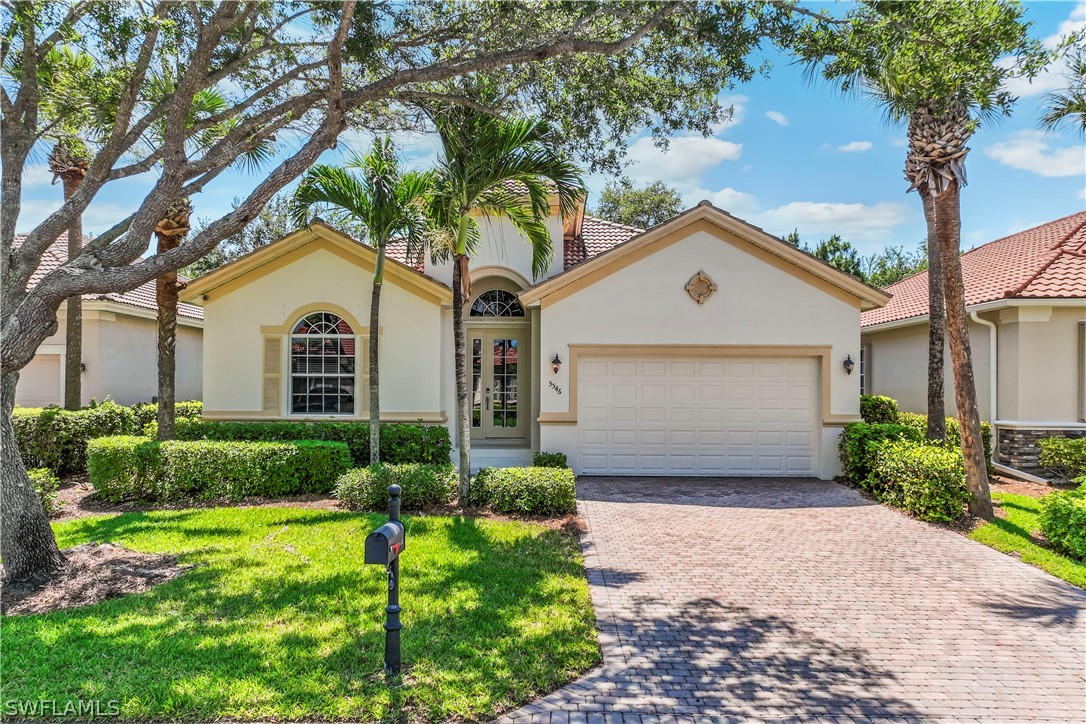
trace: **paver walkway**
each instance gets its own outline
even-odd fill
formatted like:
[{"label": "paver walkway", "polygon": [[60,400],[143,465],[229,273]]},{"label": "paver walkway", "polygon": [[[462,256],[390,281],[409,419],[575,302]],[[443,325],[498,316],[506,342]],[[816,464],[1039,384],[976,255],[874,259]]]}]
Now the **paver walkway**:
[{"label": "paver walkway", "polygon": [[579,482],[580,511],[589,528],[583,542],[603,653],[603,667],[533,704],[507,715],[506,721],[614,721],[787,719],[805,721],[883,720],[1086,721],[1086,593],[999,552],[869,502],[843,486],[821,481],[708,479],[582,478]]}]

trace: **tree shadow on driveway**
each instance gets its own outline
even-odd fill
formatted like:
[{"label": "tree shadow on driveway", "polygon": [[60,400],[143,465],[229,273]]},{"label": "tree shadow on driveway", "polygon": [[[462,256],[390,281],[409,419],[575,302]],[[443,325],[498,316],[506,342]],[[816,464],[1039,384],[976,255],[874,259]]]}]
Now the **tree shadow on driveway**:
[{"label": "tree shadow on driveway", "polygon": [[857,492],[837,483],[809,478],[651,477],[608,477],[580,476],[577,480],[577,497],[583,501],[601,501],[613,503],[684,505],[731,508],[752,508],[774,510],[813,508],[863,507],[878,505]]}]

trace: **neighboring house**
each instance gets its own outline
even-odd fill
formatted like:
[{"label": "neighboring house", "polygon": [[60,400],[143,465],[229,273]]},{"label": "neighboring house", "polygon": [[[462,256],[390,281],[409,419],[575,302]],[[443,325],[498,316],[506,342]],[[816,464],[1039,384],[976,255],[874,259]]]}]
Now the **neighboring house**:
[{"label": "neighboring house", "polygon": [[[889,296],[704,202],[647,232],[579,214],[565,223],[555,214],[548,222],[557,254],[542,280],[531,281],[531,250],[506,220],[483,220],[483,239],[471,263],[471,297],[467,330],[473,392],[473,466],[525,464],[536,450],[565,452],[577,473],[596,474],[801,476],[832,477],[838,470],[837,440],[841,425],[859,418],[859,375],[845,372],[843,361],[858,358],[860,312],[886,304]],[[308,419],[366,420],[367,342],[374,250],[317,220],[308,229],[297,231],[191,282],[181,295],[185,301],[204,306],[204,417],[237,420]],[[438,423],[454,429],[455,392],[451,316],[451,265],[426,258],[403,259],[403,249],[392,250],[402,259],[387,264],[381,310],[381,419]]]},{"label": "neighboring house", "polygon": [[[962,256],[962,263],[978,402],[982,419],[993,421],[997,431],[995,460],[1025,472],[1037,472],[1037,438],[1086,435],[1086,212],[1081,212],[974,248]],[[924,272],[886,288],[894,296],[888,305],[862,314],[862,379],[865,392],[897,398],[901,409],[921,413],[926,411],[928,275]],[[946,401],[948,414],[956,414],[949,351],[946,357]]]},{"label": "neighboring house", "polygon": [[[151,281],[127,292],[84,296],[82,305],[83,323],[81,395],[84,406],[93,398],[99,401],[108,398],[125,405],[152,400],[157,394],[157,333],[155,284]],[[58,330],[40,345],[32,361],[21,371],[16,393],[16,404],[23,406],[43,406],[63,403],[66,305],[62,304],[58,312]],[[200,399],[202,391],[202,339],[203,311],[200,307],[182,303],[178,311],[176,392],[178,400]],[[34,283],[67,260],[67,233],[47,249],[30,283]]]}]

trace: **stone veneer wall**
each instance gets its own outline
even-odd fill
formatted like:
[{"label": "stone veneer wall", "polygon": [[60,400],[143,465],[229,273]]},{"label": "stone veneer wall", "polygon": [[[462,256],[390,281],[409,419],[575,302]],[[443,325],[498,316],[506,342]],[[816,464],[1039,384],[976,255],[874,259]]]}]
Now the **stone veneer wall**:
[{"label": "stone veneer wall", "polygon": [[1040,448],[1037,443],[1040,439],[1051,437],[1062,437],[1073,438],[1086,437],[1086,430],[999,428],[998,433],[998,462],[1024,472],[1040,475],[1046,471],[1039,465]]}]

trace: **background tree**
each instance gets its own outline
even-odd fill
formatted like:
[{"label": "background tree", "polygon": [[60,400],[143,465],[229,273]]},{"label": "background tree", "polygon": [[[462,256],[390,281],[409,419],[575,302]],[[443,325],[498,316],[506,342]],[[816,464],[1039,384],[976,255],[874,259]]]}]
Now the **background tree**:
[{"label": "background tree", "polygon": [[967,143],[983,117],[1009,113],[1015,99],[1003,87],[1004,80],[1016,74],[1034,76],[1050,57],[1038,42],[1030,39],[1021,20],[1022,7],[993,0],[961,0],[947,3],[862,3],[851,6],[842,20],[817,19],[799,37],[795,47],[802,58],[820,65],[823,77],[840,83],[845,91],[866,83],[881,91],[891,89],[895,113],[909,117],[906,175],[911,187],[930,192],[935,228],[928,245],[937,247],[940,264],[967,483],[971,494],[970,512],[986,519],[993,518],[974,382],[960,258],[960,187],[964,184]]},{"label": "background tree", "polygon": [[658,180],[638,187],[626,176],[617,179],[608,181],[600,195],[597,204],[591,213],[601,218],[646,230],[682,212],[682,198],[678,191],[662,181]]},{"label": "background tree", "polygon": [[[28,479],[9,425],[18,375],[44,339],[55,332],[58,306],[71,296],[125,291],[196,261],[256,217],[267,201],[309,168],[349,125],[368,130],[417,127],[419,99],[471,105],[476,101],[447,88],[449,80],[470,75],[488,77],[509,106],[547,115],[561,132],[561,140],[595,167],[616,166],[630,134],[647,128],[658,139],[680,129],[708,132],[729,113],[720,101],[721,89],[756,72],[744,59],[766,38],[787,39],[792,34],[791,8],[785,4],[692,2],[688,3],[560,4],[462,2],[455,13],[432,3],[367,4],[356,14],[356,2],[295,4],[258,2],[69,4],[27,1],[0,8],[0,269],[0,381],[3,443],[0,455],[0,550],[7,577],[48,579],[60,570],[63,559]],[[22,174],[32,151],[52,131],[41,74],[50,53],[65,45],[96,59],[88,81],[66,84],[84,90],[83,108],[105,120],[93,144],[93,160],[79,190],[32,229],[17,249],[13,241],[22,203]],[[280,149],[255,187],[234,208],[167,253],[146,255],[156,225],[176,198],[192,198],[247,152],[283,133],[297,141]],[[45,250],[110,183],[146,178],[147,190],[135,209],[57,269],[30,283]],[[196,123],[186,123],[197,93],[211,87],[229,88],[227,108]],[[154,76],[165,60],[179,71],[171,94],[155,94]],[[227,133],[207,147],[191,151],[188,143],[202,130],[228,123]],[[149,131],[160,122],[164,132],[159,140]]]},{"label": "background tree", "polygon": [[843,240],[839,234],[834,234],[829,237],[818,242],[814,247],[810,247],[800,240],[798,229],[794,229],[783,239],[788,243],[826,262],[832,266],[851,275],[864,279],[859,253],[851,243]]},{"label": "background tree", "polygon": [[1066,88],[1046,95],[1044,111],[1040,121],[1042,127],[1053,131],[1068,124],[1076,130],[1080,136],[1086,136],[1086,50],[1079,48],[1070,53],[1068,60],[1067,83]]},{"label": "background tree", "polygon": [[928,265],[927,244],[923,242],[918,250],[910,252],[905,250],[903,246],[888,246],[881,252],[864,257],[861,261],[861,278],[870,285],[879,288],[885,288],[927,269]]},{"label": "background tree", "polygon": [[451,258],[453,274],[453,327],[456,391],[456,424],[459,453],[460,501],[466,505],[470,494],[470,399],[464,309],[470,298],[469,260],[480,242],[479,224],[472,214],[477,211],[493,218],[505,217],[532,247],[533,275],[538,278],[546,272],[554,256],[553,244],[544,220],[550,213],[552,195],[556,195],[561,216],[571,218],[585,192],[579,169],[555,148],[558,144],[553,130],[546,123],[532,119],[505,120],[466,106],[434,105],[429,109],[442,145],[441,156],[435,169],[430,211],[433,227],[431,244],[438,254]]},{"label": "background tree", "polygon": [[424,204],[431,182],[430,174],[412,172],[402,173],[394,144],[388,137],[376,138],[369,153],[348,163],[347,167],[362,171],[359,177],[344,168],[324,165],[315,166],[306,173],[292,198],[291,211],[294,225],[300,228],[309,222],[313,207],[333,207],[353,219],[356,225],[365,230],[364,240],[377,251],[370,306],[369,349],[369,404],[370,458],[372,463],[380,462],[379,347],[380,305],[387,245],[394,237],[407,241],[408,257],[424,248],[427,223]]}]

